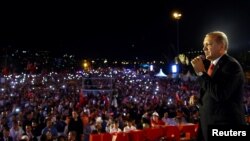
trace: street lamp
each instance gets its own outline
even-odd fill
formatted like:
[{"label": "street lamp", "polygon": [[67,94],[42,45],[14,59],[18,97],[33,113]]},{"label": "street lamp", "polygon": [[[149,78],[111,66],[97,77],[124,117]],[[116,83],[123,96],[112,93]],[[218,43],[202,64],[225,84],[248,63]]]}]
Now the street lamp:
[{"label": "street lamp", "polygon": [[175,20],[176,20],[177,26],[177,41],[176,45],[177,49],[177,56],[179,53],[179,21],[181,18],[182,14],[179,12],[173,12],[173,15],[172,15]]}]

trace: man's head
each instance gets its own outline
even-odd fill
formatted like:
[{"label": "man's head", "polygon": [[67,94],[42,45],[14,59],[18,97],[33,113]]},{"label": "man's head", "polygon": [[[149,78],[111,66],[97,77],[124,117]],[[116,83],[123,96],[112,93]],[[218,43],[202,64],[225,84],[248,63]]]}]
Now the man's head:
[{"label": "man's head", "polygon": [[5,137],[9,137],[10,135],[10,131],[9,127],[4,127],[3,132],[3,136]]},{"label": "man's head", "polygon": [[153,120],[158,120],[159,118],[159,114],[156,112],[155,111],[152,115]]},{"label": "man's head", "polygon": [[68,141],[76,141],[77,133],[76,131],[69,131],[68,134]]},{"label": "man's head", "polygon": [[72,111],[72,116],[75,120],[76,119],[78,118],[78,114],[77,111]]},{"label": "man's head", "polygon": [[218,58],[226,53],[227,53],[228,47],[228,39],[225,33],[224,33],[220,31],[215,31],[207,34],[206,35],[203,42],[203,50],[205,54],[206,58],[207,59],[211,61],[212,61]]}]

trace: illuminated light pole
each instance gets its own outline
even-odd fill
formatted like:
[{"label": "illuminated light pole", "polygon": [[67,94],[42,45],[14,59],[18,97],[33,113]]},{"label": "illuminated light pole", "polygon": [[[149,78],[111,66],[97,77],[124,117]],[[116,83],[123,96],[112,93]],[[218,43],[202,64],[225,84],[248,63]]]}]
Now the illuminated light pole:
[{"label": "illuminated light pole", "polygon": [[181,18],[182,14],[179,12],[173,12],[173,15],[172,15],[175,20],[176,20],[177,26],[177,40],[176,44],[177,50],[177,56],[179,53],[179,21]]}]

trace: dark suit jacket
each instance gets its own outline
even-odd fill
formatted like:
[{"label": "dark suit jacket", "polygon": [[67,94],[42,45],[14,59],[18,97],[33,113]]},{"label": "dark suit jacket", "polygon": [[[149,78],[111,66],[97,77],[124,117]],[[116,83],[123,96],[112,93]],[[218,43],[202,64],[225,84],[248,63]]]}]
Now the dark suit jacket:
[{"label": "dark suit jacket", "polygon": [[[8,137],[8,141],[13,141],[12,137]],[[5,141],[3,137],[0,137],[0,141]]]},{"label": "dark suit jacket", "polygon": [[244,116],[243,103],[243,99],[244,81],[245,79],[243,70],[240,64],[233,58],[226,54],[220,58],[220,59],[216,65],[212,74],[210,78],[205,72],[202,76],[198,77],[198,81],[201,87],[200,92],[200,121],[203,134],[206,141],[208,136],[208,125],[219,125],[223,124],[236,125],[245,124]]}]

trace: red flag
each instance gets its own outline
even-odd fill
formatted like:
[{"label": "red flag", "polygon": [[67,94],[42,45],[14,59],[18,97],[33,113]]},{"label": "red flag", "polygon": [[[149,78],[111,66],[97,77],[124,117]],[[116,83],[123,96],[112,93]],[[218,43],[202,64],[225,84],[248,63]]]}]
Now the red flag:
[{"label": "red flag", "polygon": [[178,93],[176,93],[176,101],[180,101],[180,98]]},{"label": "red flag", "polygon": [[79,102],[80,106],[83,106],[85,103],[85,99],[82,89],[79,94]]},{"label": "red flag", "polygon": [[2,74],[4,75],[8,75],[9,73],[9,69],[6,67],[5,66],[2,70]]}]

